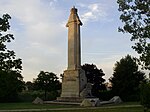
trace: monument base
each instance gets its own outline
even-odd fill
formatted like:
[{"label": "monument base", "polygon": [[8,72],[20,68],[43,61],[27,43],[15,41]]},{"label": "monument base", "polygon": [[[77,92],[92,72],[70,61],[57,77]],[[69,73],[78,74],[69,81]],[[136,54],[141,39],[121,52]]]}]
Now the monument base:
[{"label": "monument base", "polygon": [[57,97],[57,101],[60,102],[77,102],[81,103],[83,100],[83,98],[79,97]]},{"label": "monument base", "polygon": [[86,78],[84,70],[80,69],[76,69],[74,70],[68,70],[64,71],[64,75],[62,81],[62,87],[61,98],[64,99],[69,99],[74,98],[75,100],[80,98],[81,97],[80,94],[86,86],[87,81]]}]

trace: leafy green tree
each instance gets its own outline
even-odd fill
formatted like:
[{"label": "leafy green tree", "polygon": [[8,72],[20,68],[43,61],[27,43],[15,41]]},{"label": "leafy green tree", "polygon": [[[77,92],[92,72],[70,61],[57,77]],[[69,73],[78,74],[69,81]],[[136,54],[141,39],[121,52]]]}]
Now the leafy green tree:
[{"label": "leafy green tree", "polygon": [[129,55],[128,55],[124,58],[123,58],[118,62],[116,62],[114,69],[113,77],[112,77],[109,79],[112,84],[112,91],[114,95],[118,95],[119,96],[124,100],[138,100],[139,98],[139,90],[140,92],[139,87],[140,83],[145,81],[145,73],[142,72],[138,70],[138,66],[135,58],[134,58]]},{"label": "leafy green tree", "polygon": [[125,25],[121,28],[119,28],[119,32],[120,31],[124,33],[128,33],[131,34],[131,41],[135,41],[135,45],[131,47],[139,54],[140,54],[139,61],[141,65],[143,65],[144,68],[149,69],[150,69],[150,34],[150,0],[117,0],[117,2],[119,5],[119,11],[121,12],[120,19],[124,24]]},{"label": "leafy green tree", "polygon": [[22,65],[21,67],[22,62],[21,59],[16,59],[16,56],[14,51],[12,50],[8,50],[6,46],[6,44],[10,43],[14,38],[12,34],[7,34],[7,30],[8,31],[10,27],[9,22],[8,20],[12,18],[7,14],[4,14],[0,19],[0,102],[16,101],[18,94],[18,92],[21,92],[24,87],[23,77],[21,75]]},{"label": "leafy green tree", "polygon": [[61,86],[60,82],[59,81],[57,76],[55,76],[57,75],[51,72],[47,72],[41,71],[38,76],[39,77],[35,79],[34,82],[36,90],[44,90],[45,92],[45,99],[46,101],[47,93],[48,92],[50,92],[60,90]]},{"label": "leafy green tree", "polygon": [[91,64],[84,64],[82,67],[82,68],[85,72],[87,78],[87,82],[92,84],[93,85],[92,90],[92,94],[95,96],[99,97],[99,95],[100,91],[105,90],[106,90],[105,83],[104,85],[105,79],[103,79],[104,74],[105,75],[102,70],[103,69],[99,69],[95,66],[97,65]]},{"label": "leafy green tree", "polygon": [[141,103],[144,107],[144,112],[145,112],[149,109],[147,108],[150,108],[150,96],[149,98],[150,92],[150,82],[145,82],[147,83],[143,83],[140,85],[141,93]]},{"label": "leafy green tree", "polygon": [[29,91],[33,91],[34,89],[34,83],[30,81],[27,81],[25,84],[25,86],[28,92]]},{"label": "leafy green tree", "polygon": [[5,14],[1,17],[3,18],[0,18],[0,70],[7,71],[7,72],[12,70],[16,70],[17,72],[21,72],[20,71],[22,68],[21,63],[22,65],[22,63],[21,59],[16,59],[15,56],[16,56],[14,51],[12,50],[8,50],[6,46],[7,43],[12,42],[10,41],[15,39],[14,38],[12,34],[6,34],[6,33],[9,29],[10,27],[9,22],[8,20],[12,18],[7,14]]}]

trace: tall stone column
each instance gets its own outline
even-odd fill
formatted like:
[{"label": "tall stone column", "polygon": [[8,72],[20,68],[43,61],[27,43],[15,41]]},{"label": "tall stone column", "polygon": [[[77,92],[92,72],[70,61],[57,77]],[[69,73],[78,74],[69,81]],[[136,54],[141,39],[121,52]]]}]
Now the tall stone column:
[{"label": "tall stone column", "polygon": [[81,50],[80,45],[80,27],[82,24],[82,23],[79,18],[77,13],[77,9],[75,7],[71,9],[71,13],[69,17],[68,24],[67,22],[66,27],[68,27],[68,70],[72,69],[76,69],[81,67],[81,52],[80,48]]},{"label": "tall stone column", "polygon": [[62,82],[62,88],[61,97],[57,98],[57,100],[62,101],[78,101],[82,99],[82,96],[80,94],[85,87],[87,82],[87,79],[86,79],[84,70],[81,69],[81,54],[80,37],[80,27],[82,24],[77,13],[77,9],[74,7],[73,7],[70,12],[71,12],[69,18],[68,23],[67,21],[66,27],[68,27],[68,65],[67,70],[64,71],[64,74]]}]

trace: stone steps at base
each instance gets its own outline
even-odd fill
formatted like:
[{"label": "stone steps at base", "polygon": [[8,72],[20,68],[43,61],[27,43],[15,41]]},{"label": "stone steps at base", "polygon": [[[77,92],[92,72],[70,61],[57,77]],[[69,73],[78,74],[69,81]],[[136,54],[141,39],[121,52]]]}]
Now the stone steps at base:
[{"label": "stone steps at base", "polygon": [[57,101],[44,101],[44,104],[56,104],[69,105],[80,105],[80,103],[76,102],[62,102],[55,100]]},{"label": "stone steps at base", "polygon": [[81,103],[83,100],[83,98],[79,97],[57,97],[57,101],[60,102],[72,102]]}]

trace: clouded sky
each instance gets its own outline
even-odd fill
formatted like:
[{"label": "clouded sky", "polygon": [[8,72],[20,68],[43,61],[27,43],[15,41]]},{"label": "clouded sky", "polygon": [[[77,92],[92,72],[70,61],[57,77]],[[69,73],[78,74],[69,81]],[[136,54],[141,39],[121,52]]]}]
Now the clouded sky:
[{"label": "clouded sky", "polygon": [[0,15],[6,13],[10,14],[12,18],[10,22],[11,22],[11,33],[14,33],[15,40],[8,45],[9,49],[15,50],[17,57],[21,58],[23,62],[23,69],[22,74],[25,81],[32,80],[37,77],[38,73],[42,70],[55,73],[59,75],[67,68],[67,28],[64,26],[67,22],[70,13],[70,9],[74,6],[78,9],[78,13],[83,25],[81,28],[82,52],[82,64],[87,63],[93,63],[103,70],[105,74],[104,78],[108,79],[112,75],[115,62],[120,60],[120,59],[128,54],[135,56],[136,54],[131,47],[134,44],[130,42],[129,34],[128,36],[118,32],[118,27],[122,25],[121,21],[119,19],[118,4],[117,6],[116,0],[0,0]]}]

